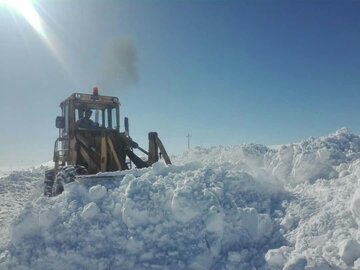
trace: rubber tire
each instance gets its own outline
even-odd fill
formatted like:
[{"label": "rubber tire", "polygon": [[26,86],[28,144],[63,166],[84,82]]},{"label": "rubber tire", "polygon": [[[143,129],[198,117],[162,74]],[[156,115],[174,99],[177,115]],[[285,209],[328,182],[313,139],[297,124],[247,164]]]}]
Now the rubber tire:
[{"label": "rubber tire", "polygon": [[55,173],[54,169],[50,169],[45,171],[44,189],[44,196],[51,197],[52,195],[52,190],[55,178]]},{"label": "rubber tire", "polygon": [[76,175],[83,175],[88,173],[86,168],[82,166],[78,165],[70,165],[64,167],[57,173],[52,189],[52,196],[56,196],[62,193],[64,190],[65,185],[69,183],[74,182],[75,180]]}]

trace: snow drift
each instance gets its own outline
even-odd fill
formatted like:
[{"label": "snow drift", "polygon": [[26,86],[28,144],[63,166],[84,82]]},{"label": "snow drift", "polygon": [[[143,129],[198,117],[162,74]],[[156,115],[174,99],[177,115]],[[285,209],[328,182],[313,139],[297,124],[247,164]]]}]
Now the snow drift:
[{"label": "snow drift", "polygon": [[[314,138],[275,149],[260,145],[247,145],[228,147],[197,148],[177,160],[170,167],[158,162],[151,168],[112,173],[117,176],[117,180],[93,186],[80,185],[76,183],[68,184],[64,193],[54,199],[41,197],[29,201],[11,224],[9,239],[0,257],[0,269],[288,269],[360,269],[360,236],[357,229],[360,218],[360,192],[358,179],[360,175],[360,137],[343,128],[326,137]],[[21,184],[23,180],[20,174],[18,180]]]},{"label": "snow drift", "polygon": [[[261,265],[266,250],[273,246],[271,242],[274,225],[271,216],[279,205],[278,193],[256,182],[252,176],[244,172],[234,170],[230,172],[221,168],[203,167],[197,164],[167,167],[160,162],[150,169],[133,170],[119,176],[118,186],[110,189],[100,184],[89,188],[74,183],[67,186],[66,192],[55,198],[40,198],[27,206],[13,224],[9,249],[11,255],[7,263],[8,267],[18,267],[24,265],[32,269],[143,269],[147,268],[190,269],[208,269],[216,264],[245,264],[240,258],[245,256],[248,262]],[[224,258],[231,254],[230,259]]]},{"label": "snow drift", "polygon": [[27,170],[23,170],[14,172],[5,172],[0,177],[0,229],[0,253],[5,248],[4,245],[8,240],[9,236],[8,230],[12,220],[21,210],[28,201],[40,196],[41,182],[43,175],[43,167],[39,168],[35,168]]}]

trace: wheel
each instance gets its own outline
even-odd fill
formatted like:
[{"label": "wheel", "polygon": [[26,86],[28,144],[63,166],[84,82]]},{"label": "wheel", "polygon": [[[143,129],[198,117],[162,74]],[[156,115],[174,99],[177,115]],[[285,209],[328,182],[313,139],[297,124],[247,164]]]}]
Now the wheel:
[{"label": "wheel", "polygon": [[51,197],[52,195],[52,190],[54,182],[55,174],[55,173],[54,169],[50,169],[45,171],[44,189],[44,196]]},{"label": "wheel", "polygon": [[70,165],[64,167],[57,173],[52,189],[52,196],[56,196],[60,194],[64,191],[64,186],[68,183],[75,181],[76,174],[77,175],[82,175],[87,174],[87,170],[85,167],[78,165]]}]

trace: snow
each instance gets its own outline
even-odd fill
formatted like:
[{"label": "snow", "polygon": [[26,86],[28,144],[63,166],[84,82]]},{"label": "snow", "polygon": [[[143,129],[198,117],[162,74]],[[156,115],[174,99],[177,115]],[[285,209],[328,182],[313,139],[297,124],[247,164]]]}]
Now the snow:
[{"label": "snow", "polygon": [[173,161],[174,165],[167,166],[160,162],[149,168],[101,174],[105,177],[111,175],[117,178],[92,185],[73,183],[67,185],[63,194],[54,198],[41,197],[41,185],[44,166],[32,170],[15,172],[0,177],[0,192],[3,196],[0,213],[1,232],[0,245],[0,269],[238,269],[283,270],[360,269],[360,137],[343,128],[333,134],[317,138],[309,138],[297,143],[269,147],[254,144],[193,149]]},{"label": "snow", "polygon": [[91,219],[95,217],[100,213],[100,209],[99,208],[96,204],[97,203],[91,202],[84,206],[83,211],[82,209],[81,216],[85,219]]},{"label": "snow", "polygon": [[339,247],[339,254],[342,260],[348,265],[352,265],[356,259],[360,258],[360,244],[356,241],[352,239],[346,239]]},{"label": "snow", "polygon": [[106,188],[105,187],[100,185],[98,185],[91,187],[89,190],[89,195],[92,201],[98,201],[102,199],[106,196],[107,192]]},{"label": "snow", "polygon": [[288,261],[289,253],[293,249],[287,246],[283,246],[277,249],[269,249],[265,256],[265,260],[267,261],[268,265],[275,269],[278,268],[283,269],[283,268],[285,264]]},{"label": "snow", "polygon": [[36,169],[24,170],[13,172],[7,172],[0,176],[0,246],[0,252],[5,249],[5,245],[9,238],[9,233],[8,231],[13,217],[17,215],[26,204],[34,198],[39,197],[40,193],[39,189],[41,189],[39,180],[42,180],[43,174],[43,168],[38,168]]}]

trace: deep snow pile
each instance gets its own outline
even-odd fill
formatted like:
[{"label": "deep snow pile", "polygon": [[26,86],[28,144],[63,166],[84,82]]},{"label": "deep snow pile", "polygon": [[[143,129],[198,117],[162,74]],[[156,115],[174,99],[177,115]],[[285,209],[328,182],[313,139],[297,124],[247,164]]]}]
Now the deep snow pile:
[{"label": "deep snow pile", "polygon": [[9,234],[8,229],[13,217],[17,215],[18,213],[29,200],[39,197],[39,188],[43,179],[44,167],[40,167],[27,170],[23,170],[10,172],[4,172],[0,177],[0,247],[0,253],[5,248],[4,246],[8,239]]},{"label": "deep snow pile", "polygon": [[10,242],[2,256],[1,269],[285,269],[289,270],[312,269],[360,269],[360,237],[358,226],[360,219],[360,191],[359,187],[360,167],[360,137],[352,134],[347,129],[341,129],[334,134],[272,149],[261,145],[247,145],[227,147],[198,148],[188,153],[168,167],[159,162],[152,168],[116,173],[117,181],[106,182],[91,187],[74,183],[67,185],[64,193],[55,198],[40,198],[28,203],[11,227]]},{"label": "deep snow pile", "polygon": [[224,265],[248,268],[250,264],[261,266],[264,262],[264,254],[270,247],[276,247],[280,237],[277,233],[273,234],[275,225],[271,217],[273,211],[279,207],[278,190],[272,190],[270,185],[264,186],[247,173],[239,171],[232,171],[193,164],[166,167],[159,162],[152,168],[126,172],[124,177],[119,176],[118,187],[107,189],[103,186],[98,185],[88,188],[74,183],[67,186],[66,192],[56,198],[41,198],[27,206],[15,222],[12,233],[12,241],[9,249],[10,255],[6,266],[17,268],[22,266],[34,269],[171,269],[208,269],[216,265],[220,268]]}]

